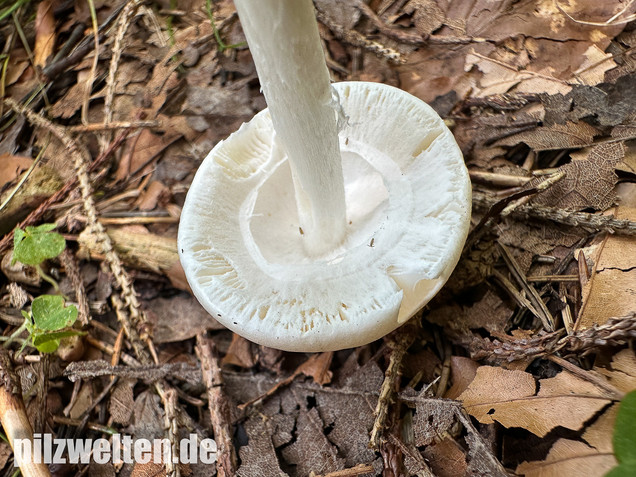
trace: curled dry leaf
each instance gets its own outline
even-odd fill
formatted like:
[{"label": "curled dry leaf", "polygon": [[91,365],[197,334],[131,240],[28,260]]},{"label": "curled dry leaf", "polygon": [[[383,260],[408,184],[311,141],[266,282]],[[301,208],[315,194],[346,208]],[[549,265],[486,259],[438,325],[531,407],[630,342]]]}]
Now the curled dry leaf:
[{"label": "curled dry leaf", "polygon": [[483,366],[478,369],[475,378],[466,391],[459,396],[469,414],[486,424],[497,421],[505,427],[521,427],[541,437],[545,436],[548,432],[558,426],[579,431],[585,422],[610,403],[611,399],[606,392],[564,370],[553,378],[539,380],[539,390],[537,394],[535,380],[530,373],[519,371],[510,371],[495,367]]}]

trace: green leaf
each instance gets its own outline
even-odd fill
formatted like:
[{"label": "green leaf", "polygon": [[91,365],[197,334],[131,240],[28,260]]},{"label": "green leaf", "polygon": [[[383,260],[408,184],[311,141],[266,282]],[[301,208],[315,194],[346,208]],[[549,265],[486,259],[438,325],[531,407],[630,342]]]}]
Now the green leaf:
[{"label": "green leaf", "polygon": [[53,340],[46,341],[37,345],[33,344],[39,352],[44,353],[52,353],[56,351],[59,347],[60,343],[60,340],[52,339]]},{"label": "green leaf", "polygon": [[41,264],[44,260],[57,257],[66,248],[66,241],[61,235],[52,231],[56,226],[56,224],[43,224],[37,227],[27,226],[25,230],[17,229],[14,233],[14,250],[12,263],[19,261],[24,264],[34,266]]},{"label": "green leaf", "polygon": [[77,308],[73,305],[64,308],[64,298],[58,295],[41,295],[34,299],[32,303],[31,311],[34,323],[37,329],[48,331],[56,331],[72,325],[77,318],[78,314]]},{"label": "green leaf", "polygon": [[636,464],[632,463],[627,464],[622,464],[614,468],[604,476],[607,477],[632,477],[636,476]]},{"label": "green leaf", "polygon": [[[613,438],[614,453],[620,464],[630,464],[631,467],[636,468],[636,390],[627,394],[621,401],[616,420]],[[635,472],[630,475],[636,475]]]}]

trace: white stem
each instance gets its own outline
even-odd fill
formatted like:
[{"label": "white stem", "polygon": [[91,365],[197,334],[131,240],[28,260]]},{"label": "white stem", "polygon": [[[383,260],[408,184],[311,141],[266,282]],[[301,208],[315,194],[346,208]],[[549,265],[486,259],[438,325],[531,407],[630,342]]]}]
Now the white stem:
[{"label": "white stem", "polygon": [[300,223],[303,231],[306,251],[315,256],[329,251],[342,242],[345,231],[345,202],[343,177],[337,127],[337,116],[332,95],[332,90],[319,35],[312,0],[234,0],[250,48],[279,142],[288,156],[293,174]]}]

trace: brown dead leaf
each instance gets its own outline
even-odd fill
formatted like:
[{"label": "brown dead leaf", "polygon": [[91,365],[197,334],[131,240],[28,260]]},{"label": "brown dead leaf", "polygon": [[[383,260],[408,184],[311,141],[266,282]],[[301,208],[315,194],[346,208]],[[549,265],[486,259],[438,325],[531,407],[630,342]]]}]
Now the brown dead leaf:
[{"label": "brown dead leaf", "polygon": [[56,38],[55,21],[53,13],[54,7],[57,2],[54,0],[44,0],[38,4],[35,22],[35,46],[33,51],[35,64],[40,67],[44,67],[47,60],[53,52]]},{"label": "brown dead leaf", "polygon": [[236,474],[240,477],[262,477],[265,468],[270,476],[284,477],[288,475],[280,469],[280,466],[272,440],[272,431],[268,420],[260,419],[249,419],[245,424],[245,430],[249,438],[248,444],[243,446],[239,449],[241,464]]},{"label": "brown dead leaf", "polygon": [[133,469],[131,473],[131,477],[163,477],[167,476],[165,466],[160,463],[147,462],[149,463],[135,463]]},{"label": "brown dead leaf", "polygon": [[[579,318],[576,324],[576,329],[585,329],[595,325],[604,324],[609,318],[623,316],[636,309],[636,241],[631,237],[608,235],[596,251],[596,256],[591,257],[596,264],[592,274],[582,290],[582,307]],[[636,220],[636,208],[626,207],[617,207],[616,217],[624,219]]]},{"label": "brown dead leaf", "polygon": [[321,385],[330,384],[333,374],[329,369],[333,356],[333,352],[324,352],[322,353],[314,354],[306,361],[298,367],[294,373],[295,374],[301,373],[309,377],[312,377],[315,382]]},{"label": "brown dead leaf", "polygon": [[125,425],[129,423],[132,416],[134,401],[133,391],[134,381],[122,379],[118,382],[112,392],[109,401],[109,411],[112,418],[115,423]]},{"label": "brown dead leaf", "polygon": [[468,358],[459,356],[451,356],[451,369],[452,385],[446,393],[444,397],[448,399],[457,399],[457,397],[463,393],[474,379],[480,364]]},{"label": "brown dead leaf", "polygon": [[495,145],[500,146],[514,146],[522,142],[526,144],[532,149],[536,151],[568,149],[583,147],[591,145],[593,141],[594,136],[599,134],[598,130],[585,122],[581,121],[577,123],[571,122],[562,125],[560,124],[539,127],[532,130],[519,133],[498,141]]},{"label": "brown dead leaf", "polygon": [[13,155],[5,153],[5,154],[0,155],[0,189],[2,189],[5,185],[14,181],[21,173],[29,168],[33,162],[33,159],[26,157]]},{"label": "brown dead leaf", "polygon": [[613,454],[612,439],[618,406],[614,404],[599,417],[586,431],[582,436],[586,443],[564,439],[560,439],[555,443],[544,461],[524,462],[516,468],[517,473],[529,477],[556,477],[582,475],[593,477],[600,477],[617,464]]},{"label": "brown dead leaf", "polygon": [[157,134],[146,129],[140,132],[138,136],[131,137],[127,140],[124,153],[115,176],[118,181],[124,180],[147,165],[171,144],[180,138],[181,134],[173,132],[167,132],[162,135]]},{"label": "brown dead leaf", "polygon": [[144,192],[139,198],[136,204],[141,211],[147,211],[151,210],[155,208],[161,196],[166,193],[168,189],[164,184],[159,181],[154,180],[156,181],[152,181]]},{"label": "brown dead leaf", "polygon": [[369,448],[369,437],[374,421],[374,411],[378,400],[369,398],[366,393],[377,392],[381,385],[385,375],[375,362],[371,360],[361,367],[356,364],[356,368],[341,384],[347,393],[330,393],[318,391],[316,397],[319,412],[324,424],[332,429],[329,435],[329,440],[335,444],[345,458],[345,466],[350,467],[360,463],[372,463],[375,459],[375,452]]},{"label": "brown dead leaf", "polygon": [[456,409],[450,406],[441,406],[439,401],[434,399],[423,399],[416,402],[416,412],[414,416],[413,425],[416,446],[425,446],[430,444],[436,440],[441,435],[448,431],[455,419]]},{"label": "brown dead leaf", "polygon": [[191,338],[204,331],[224,329],[198,302],[192,295],[181,293],[168,298],[158,297],[143,302],[149,315],[149,319],[154,323],[153,332],[153,340],[156,344],[182,341]]},{"label": "brown dead leaf", "polygon": [[445,14],[436,1],[432,0],[411,0],[404,8],[405,12],[413,15],[413,22],[418,33],[424,37],[431,34],[443,25],[445,18]]},{"label": "brown dead leaf", "polygon": [[560,438],[552,447],[545,461],[533,462],[525,462],[518,466],[516,470],[517,474],[527,477],[553,477],[574,476],[601,477],[617,464],[612,453],[600,453],[595,449],[582,442]]},{"label": "brown dead leaf", "polygon": [[[604,210],[611,206],[615,200],[614,188],[617,179],[615,168],[624,155],[624,148],[622,143],[607,143],[591,147],[584,152],[584,159],[575,159],[558,169],[567,175],[560,181],[545,191],[532,198],[532,204],[575,210],[590,208],[598,210]],[[527,186],[531,187],[536,186],[537,178]]]},{"label": "brown dead leaf", "polygon": [[338,457],[337,449],[327,438],[324,434],[324,425],[316,408],[301,411],[297,421],[297,431],[296,441],[282,450],[282,454],[286,461],[297,466],[296,469],[297,475],[308,475],[312,472],[321,474],[335,471],[344,468],[344,459]]},{"label": "brown dead leaf", "polygon": [[477,371],[476,377],[468,388],[458,399],[462,401],[467,411],[483,423],[499,422],[506,427],[521,427],[541,437],[545,436],[549,431],[558,426],[578,431],[583,424],[611,401],[604,391],[564,370],[553,378],[541,380],[539,392],[535,394],[535,380],[529,373],[518,371],[509,371],[494,367],[482,366]]},{"label": "brown dead leaf", "polygon": [[244,368],[252,368],[256,363],[256,357],[253,352],[251,342],[237,334],[233,332],[231,343],[228,350],[222,360],[222,365],[233,365]]},{"label": "brown dead leaf", "polygon": [[593,368],[608,379],[609,383],[621,391],[628,393],[636,388],[636,355],[633,350],[625,349],[614,355],[611,363],[610,368],[597,367]]},{"label": "brown dead leaf", "polygon": [[424,457],[427,459],[435,476],[440,477],[455,477],[467,475],[467,466],[466,457],[463,449],[453,438],[445,437],[445,438],[426,447],[423,452]]}]

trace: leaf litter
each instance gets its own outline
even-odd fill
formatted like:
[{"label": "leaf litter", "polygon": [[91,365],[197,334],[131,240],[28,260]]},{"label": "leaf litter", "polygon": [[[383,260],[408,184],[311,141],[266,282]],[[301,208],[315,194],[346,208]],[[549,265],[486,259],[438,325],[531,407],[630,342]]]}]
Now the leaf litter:
[{"label": "leaf litter", "polygon": [[[16,361],[30,415],[41,432],[40,403],[68,397],[66,412],[52,405],[45,411],[49,427],[82,436],[104,424],[133,435],[174,438],[164,424],[216,438],[211,422],[227,422],[229,439],[220,443],[235,450],[236,462],[217,466],[77,466],[71,472],[95,475],[237,475],[241,476],[460,475],[603,475],[617,464],[611,440],[620,399],[636,388],[634,266],[636,226],[633,145],[636,135],[634,2],[555,1],[453,2],[438,0],[343,2],[328,0],[315,1],[333,80],[371,80],[396,85],[430,103],[452,128],[474,179],[474,229],[456,271],[440,295],[415,319],[406,348],[395,347],[399,334],[357,349],[310,355],[285,353],[255,345],[223,328],[207,315],[190,293],[176,254],[176,222],[197,165],[210,149],[266,104],[231,0],[208,2],[224,45],[241,45],[221,51],[215,39],[206,1],[179,0],[152,4],[95,2],[101,48],[95,49],[89,9],[83,2],[31,2],[0,25],[9,59],[1,86],[4,97],[30,100],[26,106],[48,118],[78,145],[79,153],[97,163],[90,176],[96,208],[122,265],[130,276],[143,318],[131,329],[120,304],[131,300],[109,267],[109,255],[88,223],[80,194],[71,186],[59,197],[53,194],[78,176],[67,149],[44,123],[25,118],[4,102],[0,146],[0,178],[4,201],[46,144],[42,161],[1,211],[4,288],[0,291],[0,311],[7,335],[20,325],[20,308],[50,291],[27,266],[11,269],[12,229],[56,223],[77,263],[73,280],[73,263],[49,258],[46,271],[60,278],[61,292],[91,310],[89,324],[72,326],[83,331],[81,357],[56,354],[45,367]],[[214,341],[227,407],[206,406],[211,394],[201,380],[206,358],[194,356],[194,341],[203,335]],[[27,44],[16,40],[18,25],[25,31]],[[0,463],[13,465],[4,446]],[[371,435],[380,436],[378,447],[369,447]]]}]

